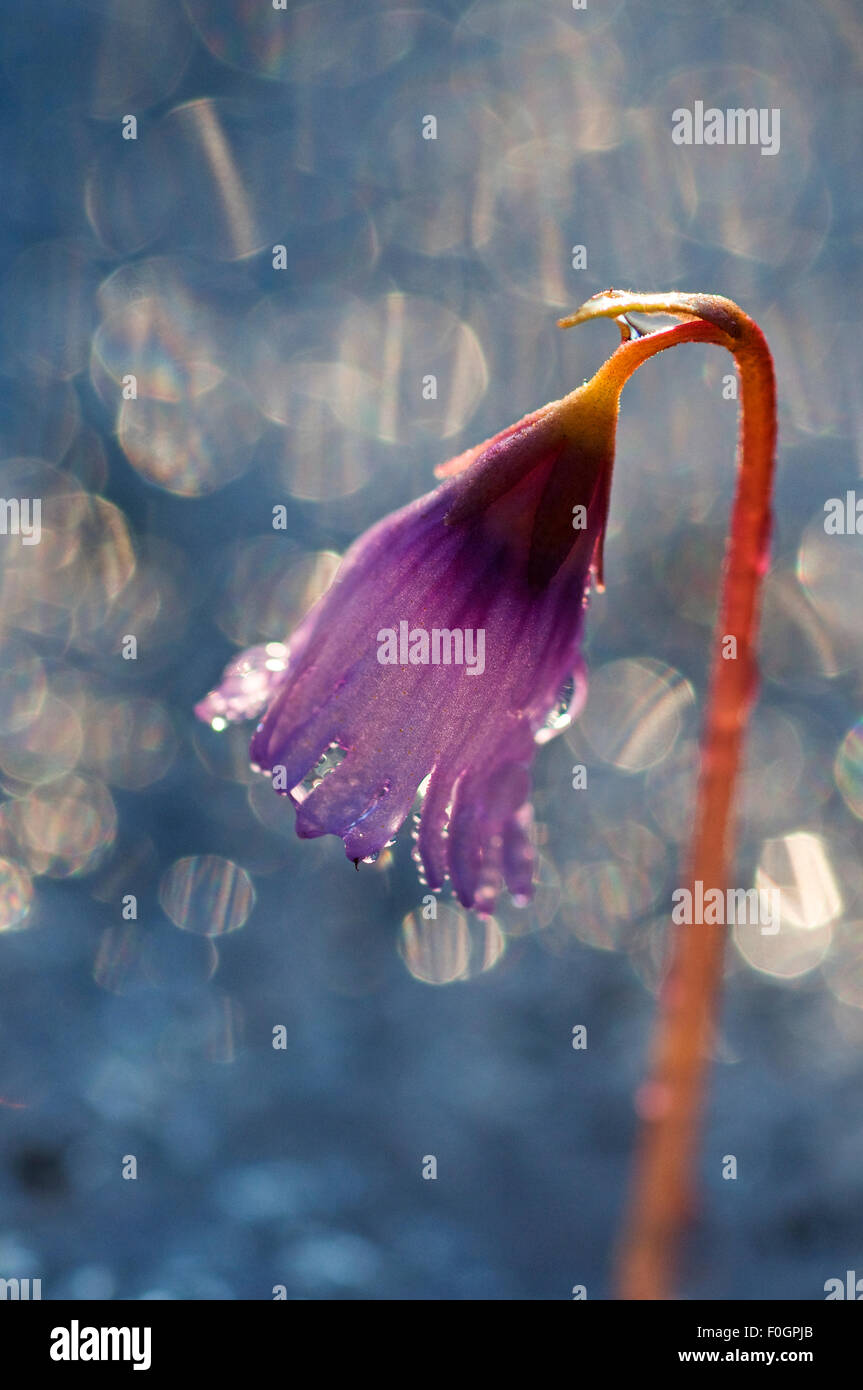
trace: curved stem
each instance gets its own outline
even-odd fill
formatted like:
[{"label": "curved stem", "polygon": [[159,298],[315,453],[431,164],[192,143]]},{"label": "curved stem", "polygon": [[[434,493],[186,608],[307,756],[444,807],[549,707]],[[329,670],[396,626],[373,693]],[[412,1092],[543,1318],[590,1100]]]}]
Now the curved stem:
[{"label": "curved stem", "polygon": [[[776,430],[775,383],[771,355],[760,329],[731,301],[703,295],[639,295],[611,292],[595,297],[560,326],[632,312],[675,314],[688,321],[657,333],[623,342],[599,373],[618,393],[630,373],[655,353],[685,341],[715,342],[734,354],[741,385],[741,406],[737,485],[724,564],[712,670],[703,731],[694,830],[687,869],[689,890],[700,880],[704,889],[726,889],[734,850],[734,796],[745,730],[758,683],[755,652],[760,584],[767,567]],[[670,1298],[681,1241],[693,1209],[697,1144],[709,1057],[718,1014],[725,943],[725,927],[697,924],[672,927],[668,972],[663,985],[652,1047],[649,1082],[642,1092],[641,1125],[630,1202],[618,1254],[617,1296],[638,1301]]]}]

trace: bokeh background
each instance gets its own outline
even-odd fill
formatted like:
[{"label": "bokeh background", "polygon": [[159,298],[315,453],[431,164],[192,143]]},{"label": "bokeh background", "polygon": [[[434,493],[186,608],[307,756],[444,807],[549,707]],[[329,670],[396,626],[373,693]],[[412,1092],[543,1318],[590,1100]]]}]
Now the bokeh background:
[{"label": "bokeh background", "polygon": [[[671,896],[690,819],[697,733],[733,472],[737,406],[722,385],[732,363],[713,348],[690,347],[649,364],[624,392],[604,592],[588,614],[591,691],[584,716],[538,753],[535,801],[543,865],[535,904],[481,923],[443,899],[435,922],[424,921],[407,829],[380,861],[356,875],[337,840],[297,842],[291,808],[247,768],[248,731],[196,725],[191,710],[241,646],[284,639],[364,527],[433,484],[433,466],[579,384],[616,343],[612,324],[559,333],[554,319],[606,286],[714,291],[734,297],[762,324],[777,359],[781,417],[775,544],[765,595],[762,686],[742,792],[739,884],[782,887],[784,915],[777,937],[740,928],[729,951],[726,1004],[702,1159],[702,1205],[680,1297],[822,1299],[825,1279],[863,1270],[863,540],[824,532],[824,502],[861,488],[859,131],[863,20],[852,0],[612,0],[401,4],[323,0],[275,11],[269,0],[48,0],[2,9],[0,495],[43,499],[41,544],[0,535],[0,1276],[43,1278],[43,1298],[270,1298],[277,1284],[293,1299],[567,1299],[574,1284],[606,1297]],[[673,145],[671,111],[694,103],[781,109],[781,151]],[[723,1156],[737,1156],[738,1180],[722,1180]],[[588,789],[572,789],[573,765],[587,766]],[[576,1024],[588,1028],[587,1050],[570,1045]]]}]

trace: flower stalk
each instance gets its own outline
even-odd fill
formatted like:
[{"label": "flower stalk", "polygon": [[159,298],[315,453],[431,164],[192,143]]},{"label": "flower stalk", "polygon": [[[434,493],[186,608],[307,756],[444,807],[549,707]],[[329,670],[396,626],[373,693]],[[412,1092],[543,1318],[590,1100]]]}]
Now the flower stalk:
[{"label": "flower stalk", "polygon": [[[617,396],[633,371],[656,353],[685,342],[715,343],[732,352],[740,379],[741,402],[736,491],[724,564],[714,654],[702,739],[694,828],[687,869],[690,890],[699,879],[705,888],[726,889],[735,846],[735,793],[747,723],[757,689],[756,644],[760,586],[767,568],[776,434],[775,382],[771,355],[760,328],[730,300],[714,296],[677,293],[644,295],[611,291],[594,297],[559,325],[566,328],[601,316],[619,319],[624,340],[594,379]],[[671,1297],[682,1240],[694,1210],[697,1145],[708,1065],[718,1017],[725,944],[723,925],[672,926],[667,973],[662,987],[646,1086],[641,1090],[640,1128],[632,1187],[617,1258],[617,1295],[625,1300],[658,1300]],[[624,314],[671,315],[682,321],[672,327],[632,339]],[[736,657],[724,660],[723,647],[728,636],[736,638]]]}]

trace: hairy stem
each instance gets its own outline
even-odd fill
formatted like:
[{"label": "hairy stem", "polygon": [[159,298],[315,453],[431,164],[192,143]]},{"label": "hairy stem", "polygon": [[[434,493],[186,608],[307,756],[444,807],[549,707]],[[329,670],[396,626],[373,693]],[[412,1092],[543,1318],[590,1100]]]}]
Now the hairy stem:
[{"label": "hairy stem", "polygon": [[[724,564],[713,662],[701,746],[694,830],[687,868],[689,890],[700,880],[705,890],[727,888],[734,851],[734,796],[746,726],[758,683],[755,655],[760,585],[767,567],[776,430],[775,383],[771,355],[759,327],[730,301],[707,295],[639,295],[613,291],[595,297],[560,326],[633,312],[670,314],[686,320],[668,329],[623,342],[599,373],[617,393],[634,370],[655,353],[687,341],[711,342],[726,347],[734,356],[742,388],[737,485]],[[708,1065],[718,1016],[725,943],[725,927],[698,924],[672,927],[668,969],[661,993],[651,1052],[649,1080],[642,1092],[640,1130],[630,1201],[618,1253],[617,1292],[625,1300],[655,1300],[671,1297],[682,1237],[693,1212],[698,1138]]]}]

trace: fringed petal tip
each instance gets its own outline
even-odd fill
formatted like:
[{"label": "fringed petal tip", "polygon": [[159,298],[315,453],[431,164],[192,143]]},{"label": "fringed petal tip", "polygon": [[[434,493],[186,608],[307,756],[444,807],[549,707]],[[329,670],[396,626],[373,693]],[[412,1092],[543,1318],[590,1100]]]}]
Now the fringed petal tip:
[{"label": "fringed petal tip", "polygon": [[217,728],[255,718],[265,710],[287,669],[288,648],[277,641],[246,649],[225,667],[220,684],[206,695],[194,708],[195,717]]}]

